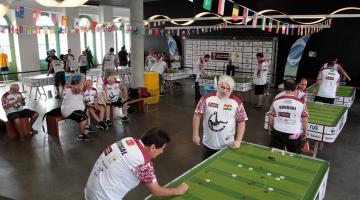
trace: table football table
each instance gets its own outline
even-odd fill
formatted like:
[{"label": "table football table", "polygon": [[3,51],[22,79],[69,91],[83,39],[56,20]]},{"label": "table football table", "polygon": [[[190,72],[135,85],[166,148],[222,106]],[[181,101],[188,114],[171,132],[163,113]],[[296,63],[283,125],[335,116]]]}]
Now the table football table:
[{"label": "table football table", "polygon": [[[351,107],[352,103],[353,103],[355,98],[356,90],[354,87],[344,86],[340,86],[337,88],[335,100],[334,104],[338,105],[342,105],[347,107]],[[307,99],[307,101],[314,101],[315,96],[313,95],[314,85],[311,85],[311,86],[307,88],[308,92]]]}]

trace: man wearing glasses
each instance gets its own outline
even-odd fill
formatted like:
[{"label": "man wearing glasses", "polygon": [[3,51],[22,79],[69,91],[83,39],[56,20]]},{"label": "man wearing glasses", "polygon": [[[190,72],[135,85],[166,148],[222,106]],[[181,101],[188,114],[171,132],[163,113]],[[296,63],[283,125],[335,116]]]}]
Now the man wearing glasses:
[{"label": "man wearing glasses", "polygon": [[230,146],[230,148],[239,148],[245,131],[245,121],[248,119],[245,110],[241,101],[234,95],[232,93],[235,83],[232,77],[223,74],[219,79],[217,92],[210,93],[202,97],[197,105],[193,119],[193,143],[199,146],[200,142],[199,129],[201,116],[203,119],[203,136],[202,143],[204,144],[203,153],[203,159],[207,158],[226,146]]}]

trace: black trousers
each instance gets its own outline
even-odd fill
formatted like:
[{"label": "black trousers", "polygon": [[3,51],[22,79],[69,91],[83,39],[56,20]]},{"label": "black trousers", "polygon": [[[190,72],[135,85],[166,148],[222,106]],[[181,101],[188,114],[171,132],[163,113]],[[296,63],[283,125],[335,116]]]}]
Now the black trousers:
[{"label": "black trousers", "polygon": [[202,152],[202,159],[204,160],[208,158],[220,150],[216,150],[206,147],[208,146],[203,145]]},{"label": "black trousers", "polygon": [[199,82],[195,82],[195,88],[194,86],[195,92],[195,101],[198,102],[200,100],[201,96]]},{"label": "black trousers", "polygon": [[289,152],[298,153],[299,155],[301,148],[301,137],[300,137],[297,139],[289,139],[290,134],[281,132],[276,130],[273,130],[271,133],[271,138],[270,147],[279,149],[284,150],[285,146]]},{"label": "black trousers", "polygon": [[226,72],[227,76],[228,75],[234,76],[235,74],[235,66],[231,65],[227,65]]},{"label": "black trousers", "polygon": [[323,103],[334,104],[335,98],[328,98],[317,96],[316,95],[314,101],[322,102]]}]

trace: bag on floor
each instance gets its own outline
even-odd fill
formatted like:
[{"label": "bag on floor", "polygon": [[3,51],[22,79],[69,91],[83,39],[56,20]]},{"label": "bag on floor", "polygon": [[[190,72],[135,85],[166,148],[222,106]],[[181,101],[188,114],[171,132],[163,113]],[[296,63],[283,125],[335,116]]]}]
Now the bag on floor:
[{"label": "bag on floor", "polygon": [[61,111],[61,107],[57,107],[59,108],[55,108],[45,113],[42,120],[42,128],[45,134],[45,130],[44,125],[43,123],[46,117],[47,116],[51,116],[62,115]]}]

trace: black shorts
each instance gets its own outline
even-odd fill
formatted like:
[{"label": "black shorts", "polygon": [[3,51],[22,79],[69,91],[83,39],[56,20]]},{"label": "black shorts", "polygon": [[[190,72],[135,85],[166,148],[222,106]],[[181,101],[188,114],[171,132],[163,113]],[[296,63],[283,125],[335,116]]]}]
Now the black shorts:
[{"label": "black shorts", "polygon": [[8,120],[13,120],[17,118],[31,118],[36,112],[29,109],[23,109],[23,110],[16,112],[11,113],[7,115]]},{"label": "black shorts", "polygon": [[285,146],[287,149],[287,151],[300,154],[301,144],[301,137],[300,137],[297,139],[289,139],[290,134],[278,131],[274,129],[271,133],[271,138],[270,147],[279,149],[284,150]]},{"label": "black shorts", "polygon": [[57,87],[61,84],[63,86],[65,86],[65,73],[64,71],[60,71],[60,72],[55,73],[54,77],[55,79],[55,86]]},{"label": "black shorts", "polygon": [[8,72],[9,70],[9,68],[7,67],[2,67],[1,69],[0,67],[0,71],[3,72]]},{"label": "black shorts", "polygon": [[71,119],[79,123],[83,121],[88,119],[86,112],[86,110],[84,111],[80,110],[76,110],[74,111],[66,118]]},{"label": "black shorts", "polygon": [[263,95],[264,93],[264,91],[265,85],[255,85],[255,95]]},{"label": "black shorts", "polygon": [[220,150],[216,150],[206,147],[208,146],[203,145],[202,152],[202,159],[204,160],[208,158],[219,151]]},{"label": "black shorts", "polygon": [[86,74],[87,70],[87,66],[82,66],[78,67],[80,68],[80,73]]},{"label": "black shorts", "polygon": [[115,102],[111,102],[106,105],[109,105],[118,107],[122,107],[125,102],[124,103],[120,101],[122,101],[122,98],[120,98]]},{"label": "black shorts", "polygon": [[325,103],[332,104],[334,104],[335,98],[329,98],[317,96],[316,95],[314,101]]}]

